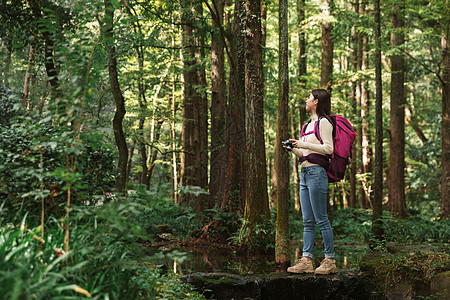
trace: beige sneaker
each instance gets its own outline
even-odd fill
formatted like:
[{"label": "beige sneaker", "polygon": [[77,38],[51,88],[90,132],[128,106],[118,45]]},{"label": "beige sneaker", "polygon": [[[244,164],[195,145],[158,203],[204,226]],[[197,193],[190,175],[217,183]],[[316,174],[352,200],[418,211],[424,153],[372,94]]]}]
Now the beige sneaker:
[{"label": "beige sneaker", "polygon": [[322,262],[320,266],[315,270],[315,274],[326,275],[334,273],[337,273],[337,269],[335,260],[330,258],[325,258]]},{"label": "beige sneaker", "polygon": [[286,270],[290,273],[299,273],[297,274],[304,273],[314,273],[314,269],[313,267],[312,260],[304,257],[303,257],[299,260],[298,260],[296,265],[292,267],[290,267]]}]

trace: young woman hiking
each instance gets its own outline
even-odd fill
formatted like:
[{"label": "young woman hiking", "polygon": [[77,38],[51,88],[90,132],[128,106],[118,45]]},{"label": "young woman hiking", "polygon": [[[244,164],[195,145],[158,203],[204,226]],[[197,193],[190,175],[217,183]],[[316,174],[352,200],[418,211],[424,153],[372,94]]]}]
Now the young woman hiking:
[{"label": "young woman hiking", "polygon": [[[326,168],[328,160],[326,156],[333,153],[333,127],[328,116],[331,114],[331,104],[330,95],[325,89],[317,89],[312,91],[310,96],[306,101],[306,111],[311,112],[311,119],[299,140],[290,139],[294,147],[292,151],[300,158],[301,165],[300,182],[300,198],[304,229],[303,230],[303,252],[302,257],[295,266],[288,268],[287,271],[293,273],[302,273],[329,274],[336,273],[337,269],[334,257],[334,246],[332,229],[327,214],[327,198],[328,180]],[[325,257],[320,266],[314,270],[312,259],[312,255],[315,237],[315,222],[319,227],[323,236]],[[322,143],[319,141],[314,133],[315,122],[319,122],[319,131]]]}]

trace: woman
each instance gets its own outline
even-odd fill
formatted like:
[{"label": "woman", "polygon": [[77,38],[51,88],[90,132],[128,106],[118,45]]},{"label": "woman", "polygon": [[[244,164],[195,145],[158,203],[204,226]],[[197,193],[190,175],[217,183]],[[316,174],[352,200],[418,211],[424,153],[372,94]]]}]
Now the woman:
[{"label": "woman", "polygon": [[[293,150],[294,154],[300,157],[301,166],[300,183],[300,199],[304,225],[303,236],[303,252],[302,257],[295,266],[288,268],[287,272],[296,273],[306,273],[327,274],[336,273],[337,269],[334,257],[334,246],[332,229],[327,214],[327,199],[328,179],[323,159],[327,161],[325,155],[332,154],[333,150],[333,136],[332,138],[333,127],[328,116],[330,115],[331,105],[330,94],[324,89],[313,90],[306,102],[306,111],[311,112],[311,119],[302,135],[301,140],[293,140]],[[315,237],[315,223],[317,223],[323,236],[325,257],[320,266],[314,270],[312,260],[312,253]],[[315,122],[319,122],[320,137],[322,138],[322,144],[313,133]]]}]

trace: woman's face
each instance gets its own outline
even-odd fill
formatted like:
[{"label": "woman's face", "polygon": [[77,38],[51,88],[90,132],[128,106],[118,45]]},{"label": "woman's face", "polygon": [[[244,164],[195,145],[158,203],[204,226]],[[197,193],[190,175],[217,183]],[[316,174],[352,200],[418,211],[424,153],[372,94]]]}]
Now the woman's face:
[{"label": "woman's face", "polygon": [[308,111],[315,110],[317,106],[318,100],[319,99],[314,99],[314,97],[311,93],[309,97],[306,101],[306,111]]}]

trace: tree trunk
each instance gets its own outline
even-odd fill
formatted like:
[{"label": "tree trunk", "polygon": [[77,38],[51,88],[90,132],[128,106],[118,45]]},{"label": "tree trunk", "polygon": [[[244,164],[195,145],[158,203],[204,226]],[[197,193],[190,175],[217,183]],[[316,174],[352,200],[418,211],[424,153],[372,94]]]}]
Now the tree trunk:
[{"label": "tree trunk", "polygon": [[278,103],[278,111],[277,138],[275,142],[275,152],[277,179],[277,219],[276,234],[275,257],[277,270],[285,271],[290,264],[289,208],[289,200],[290,196],[289,185],[290,174],[289,161],[290,154],[286,153],[281,145],[281,141],[289,138],[289,73],[288,50],[288,0],[279,0],[279,52]]},{"label": "tree trunk", "polygon": [[[62,95],[60,90],[60,86],[58,76],[58,72],[55,66],[54,45],[51,34],[52,30],[44,28],[41,28],[40,32],[41,32],[44,39],[44,63],[46,70],[47,76],[51,86],[51,99],[54,100],[54,104],[56,107],[56,114],[58,118],[66,114],[66,108],[64,104],[58,103]],[[41,7],[41,2],[36,0],[29,0],[30,6],[32,10],[35,21],[38,22],[42,17],[42,13],[48,11]]]},{"label": "tree trunk", "polygon": [[441,194],[442,214],[444,218],[450,218],[450,65],[449,26],[444,27],[444,34],[442,39],[443,57],[442,65],[443,73],[443,77],[442,108],[442,181]]},{"label": "tree trunk", "polygon": [[127,168],[128,150],[123,129],[123,120],[126,112],[125,107],[125,100],[121,91],[118,77],[117,62],[114,44],[111,44],[114,39],[113,34],[113,28],[114,8],[110,0],[105,0],[105,38],[108,56],[108,67],[111,89],[115,102],[115,114],[113,120],[113,127],[116,144],[118,148],[118,174],[116,180],[116,187],[120,192],[125,193],[126,191]]},{"label": "tree trunk", "polygon": [[224,59],[224,40],[219,27],[223,27],[224,0],[212,1],[212,8],[214,12],[212,23],[213,28],[211,44],[211,83],[212,87],[211,102],[211,158],[208,208],[212,208],[220,203],[218,200],[223,198],[223,194],[225,189],[226,161],[225,141],[226,123],[226,89]]},{"label": "tree trunk", "polygon": [[[22,107],[24,110],[28,107],[29,95],[29,87],[30,83],[31,73],[35,58],[35,49],[32,41],[32,43],[30,45],[29,50],[29,54],[28,63],[25,75],[24,86],[23,90]],[[34,41],[34,38],[31,40]]]},{"label": "tree trunk", "polygon": [[[244,57],[244,42],[242,32],[242,24],[243,22],[241,18],[243,9],[241,5],[240,1],[235,1],[235,5],[233,23],[227,22],[232,29],[230,36],[228,47],[228,60],[230,65],[229,88],[229,102],[227,110],[227,122],[226,141],[227,160],[225,190],[221,205],[222,209],[228,208],[228,211],[243,214],[244,210],[245,192],[245,175],[244,158],[246,150],[245,145],[245,122],[244,99],[245,90],[244,79],[245,58]],[[227,19],[230,20],[231,16],[227,13]]]},{"label": "tree trunk", "polygon": [[[299,89],[305,89],[306,85],[306,80],[304,77],[307,73],[307,62],[306,45],[307,45],[305,29],[303,25],[303,21],[305,20],[305,12],[304,8],[306,7],[305,0],[297,0],[298,29],[298,43],[299,45],[297,54],[298,62],[298,78]],[[299,185],[299,169],[296,173],[294,168],[294,176],[295,195],[294,204],[297,211],[301,210],[300,204]],[[298,109],[299,117],[298,128],[298,132],[294,133],[295,135],[299,137],[302,126],[306,121],[306,113],[305,106],[301,100]],[[298,168],[297,159],[296,158],[293,160],[297,170]],[[302,96],[307,97],[307,95],[301,95]],[[298,184],[295,184],[296,180]]]},{"label": "tree trunk", "polygon": [[333,4],[332,0],[322,0],[322,46],[321,75],[321,79],[320,83],[321,87],[326,89],[331,92],[332,86],[333,59],[333,49],[332,30],[333,26],[330,22],[329,18],[331,17],[331,9]]},{"label": "tree trunk", "polygon": [[8,37],[6,40],[6,44],[7,52],[5,65],[3,71],[3,78],[5,87],[10,88],[8,77],[10,66],[11,65],[12,53],[13,39],[12,37]]},{"label": "tree trunk", "polygon": [[[208,185],[208,100],[205,91],[202,91],[206,85],[206,73],[205,68],[202,63],[202,61],[205,56],[205,42],[204,38],[205,34],[197,30],[195,33],[196,44],[195,51],[196,62],[197,86],[195,90],[194,103],[193,107],[194,109],[194,151],[195,157],[194,161],[195,179],[195,185],[203,189],[207,189]],[[206,194],[201,194],[196,197],[195,206],[196,213],[202,214],[207,200]],[[195,7],[195,11],[199,19],[203,21],[203,8],[201,0],[196,0]]]},{"label": "tree trunk", "polygon": [[[349,196],[350,207],[355,207],[356,199],[356,180],[357,166],[356,162],[360,157],[360,151],[357,151],[361,148],[356,147],[357,143],[352,149],[351,167],[350,178],[350,198]],[[357,24],[354,25],[353,46],[353,70],[356,74],[360,71],[361,67],[361,45],[360,41],[361,35],[358,30]],[[355,116],[358,115],[358,110],[361,106],[361,82],[358,75],[352,83],[352,101],[354,109]],[[357,0],[353,3],[354,7],[355,13],[358,14],[360,9],[359,0]],[[357,125],[357,132],[360,137],[362,133],[362,127]]]},{"label": "tree trunk", "polygon": [[[390,106],[390,157],[389,166],[388,189],[389,200],[388,201],[388,209],[395,215],[401,218],[406,218],[405,185],[405,157],[404,153],[405,143],[405,134],[404,130],[405,114],[404,77],[404,58],[402,53],[396,49],[395,54],[391,56],[391,75]],[[391,35],[391,43],[394,48],[401,47],[404,43],[404,35],[402,32],[404,26],[403,15],[403,11],[404,7],[396,5],[391,15],[391,25],[394,32]]]},{"label": "tree trunk", "polygon": [[[147,176],[148,183],[150,183],[152,175],[153,175],[153,171],[155,167],[155,163],[157,158],[158,153],[158,149],[154,147],[152,148],[155,148],[151,150],[151,154],[149,164],[148,162],[149,167],[148,172],[146,178]],[[154,130],[155,130],[155,135],[154,140],[155,142],[159,140],[160,138],[161,129],[163,122],[162,120],[161,120],[157,122],[157,123]]]},{"label": "tree trunk", "polygon": [[246,145],[245,150],[246,188],[245,219],[249,222],[249,226],[252,228],[270,218],[267,189],[266,163],[264,141],[264,103],[262,56],[261,37],[260,0],[250,0],[244,4],[245,48],[245,122]]},{"label": "tree trunk", "polygon": [[[195,63],[194,59],[195,55],[194,48],[194,29],[190,22],[189,17],[186,11],[191,9],[191,0],[183,0],[181,5],[183,11],[181,16],[181,20],[183,24],[182,39],[183,50],[182,51],[182,58],[183,68],[181,81],[182,81],[183,106],[182,113],[182,118],[183,122],[182,127],[182,141],[181,164],[181,185],[184,187],[192,186],[195,184],[194,155],[194,147],[193,143],[194,135],[194,109],[193,105],[194,91],[194,87],[197,83],[197,76],[196,71],[194,68]],[[193,194],[187,193],[181,197],[181,203],[188,206],[192,206],[194,201]]]},{"label": "tree trunk", "polygon": [[[375,120],[376,133],[375,140],[375,163],[374,186],[373,215],[372,216],[372,233],[377,240],[382,241],[383,231],[381,218],[383,207],[382,209],[383,187],[383,141],[382,96],[382,80],[381,73],[382,69],[381,58],[381,44],[380,37],[381,35],[380,0],[374,0],[375,37],[375,66],[376,88],[376,100],[375,109],[376,113]],[[375,244],[370,244],[371,248],[375,247]]]},{"label": "tree trunk", "polygon": [[[360,173],[363,178],[360,182],[360,191],[359,198],[360,208],[367,208],[370,201],[371,187],[371,180],[369,180],[368,175],[372,173],[372,166],[371,159],[372,155],[371,150],[371,139],[369,127],[369,123],[367,117],[370,111],[369,91],[368,89],[369,85],[366,79],[361,80],[361,118],[362,122],[361,127],[362,131],[361,132],[361,167]],[[367,35],[363,34],[362,39],[362,53],[361,70],[364,74],[369,67],[369,59],[367,49]],[[366,13],[364,0],[361,4],[361,16]]]}]

